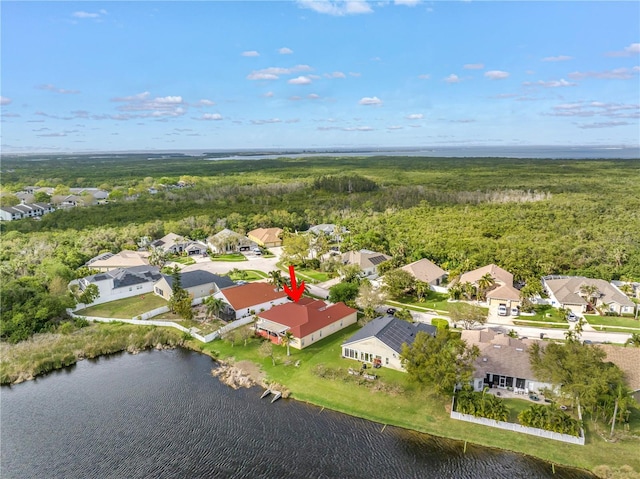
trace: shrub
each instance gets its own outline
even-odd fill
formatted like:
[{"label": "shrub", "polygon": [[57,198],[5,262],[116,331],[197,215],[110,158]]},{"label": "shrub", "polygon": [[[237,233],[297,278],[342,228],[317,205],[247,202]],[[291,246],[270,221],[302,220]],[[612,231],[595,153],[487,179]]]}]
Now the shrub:
[{"label": "shrub", "polygon": [[447,320],[443,318],[433,318],[431,321],[431,325],[434,326],[439,329],[449,329],[449,324]]}]

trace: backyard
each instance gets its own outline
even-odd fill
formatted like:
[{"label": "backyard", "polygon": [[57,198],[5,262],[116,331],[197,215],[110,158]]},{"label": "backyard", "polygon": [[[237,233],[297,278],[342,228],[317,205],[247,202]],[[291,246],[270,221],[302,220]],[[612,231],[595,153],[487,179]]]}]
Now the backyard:
[{"label": "backyard", "polygon": [[[450,401],[435,395],[428,387],[409,382],[407,374],[383,368],[374,370],[379,379],[371,382],[355,380],[346,373],[349,367],[356,369],[360,367],[360,362],[341,358],[341,343],[359,329],[355,324],[300,351],[292,348],[290,357],[286,357],[286,348],[279,346],[273,346],[277,365],[273,366],[270,358],[261,357],[258,351],[261,341],[257,339],[250,340],[247,346],[232,346],[229,342],[218,340],[201,347],[220,359],[248,360],[259,364],[269,380],[285,385],[296,399],[381,423],[398,426],[444,437],[535,455],[553,463],[566,464],[591,470],[601,464],[618,465],[629,464],[640,470],[640,460],[637,456],[637,442],[631,439],[621,440],[615,443],[606,442],[593,432],[593,425],[588,421],[587,444],[583,447],[511,432],[496,431],[483,426],[451,420],[447,411]],[[634,409],[629,434],[640,434],[640,415]],[[515,413],[526,401],[514,400],[508,403]]]},{"label": "backyard", "polygon": [[449,297],[447,294],[439,293],[432,291],[428,291],[423,301],[417,301],[414,296],[406,295],[394,301],[389,301],[390,304],[394,303],[398,306],[405,307],[419,311],[427,310],[446,311],[450,311],[451,307],[453,303],[448,301]]},{"label": "backyard", "polygon": [[151,293],[146,293],[141,295],[100,304],[96,305],[77,311],[76,314],[84,316],[92,316],[110,318],[131,319],[144,313],[167,305],[167,301],[161,297]]}]

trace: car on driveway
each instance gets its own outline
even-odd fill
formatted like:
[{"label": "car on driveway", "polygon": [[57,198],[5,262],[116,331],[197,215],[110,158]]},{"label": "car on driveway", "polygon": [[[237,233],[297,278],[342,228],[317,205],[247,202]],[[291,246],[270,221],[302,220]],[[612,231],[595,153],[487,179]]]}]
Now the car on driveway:
[{"label": "car on driveway", "polygon": [[567,320],[571,322],[575,322],[579,319],[577,315],[571,311],[570,311],[567,316]]},{"label": "car on driveway", "polygon": [[393,316],[398,311],[394,308],[388,308],[387,311],[386,311],[388,315],[392,315]]},{"label": "car on driveway", "polygon": [[498,315],[501,316],[506,316],[507,314],[507,308],[505,304],[500,304],[498,307]]}]

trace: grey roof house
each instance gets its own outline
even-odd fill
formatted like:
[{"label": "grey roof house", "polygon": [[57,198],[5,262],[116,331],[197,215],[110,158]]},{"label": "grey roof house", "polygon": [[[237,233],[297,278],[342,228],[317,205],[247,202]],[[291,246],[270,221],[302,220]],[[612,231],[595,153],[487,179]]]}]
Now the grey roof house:
[{"label": "grey roof house", "polygon": [[99,304],[116,300],[153,292],[153,286],[162,276],[157,267],[149,265],[126,268],[119,268],[78,279],[71,282],[70,287],[76,283],[78,287],[82,292],[91,284],[97,285],[99,292],[99,297],[91,304]]},{"label": "grey roof house", "polygon": [[[227,287],[235,286],[235,284],[228,276],[221,276],[202,270],[195,270],[181,273],[181,287],[189,293],[194,298],[199,298],[212,295]],[[154,292],[158,295],[168,300],[171,298],[172,292],[173,280],[172,276],[162,275],[162,278],[158,280],[154,287]]]},{"label": "grey roof house", "polygon": [[367,363],[404,371],[400,356],[403,344],[412,345],[418,332],[423,332],[435,336],[437,328],[423,323],[411,323],[388,315],[376,318],[371,321],[342,344],[342,357],[358,360]]}]

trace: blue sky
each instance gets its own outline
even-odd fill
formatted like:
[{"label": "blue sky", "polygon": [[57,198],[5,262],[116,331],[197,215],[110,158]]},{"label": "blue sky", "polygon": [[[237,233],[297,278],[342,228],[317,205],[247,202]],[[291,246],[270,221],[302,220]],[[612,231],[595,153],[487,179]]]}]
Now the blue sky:
[{"label": "blue sky", "polygon": [[377,147],[468,145],[639,145],[640,138],[640,2],[563,2],[403,1],[107,2],[2,2],[1,99],[2,152],[270,148]]}]

